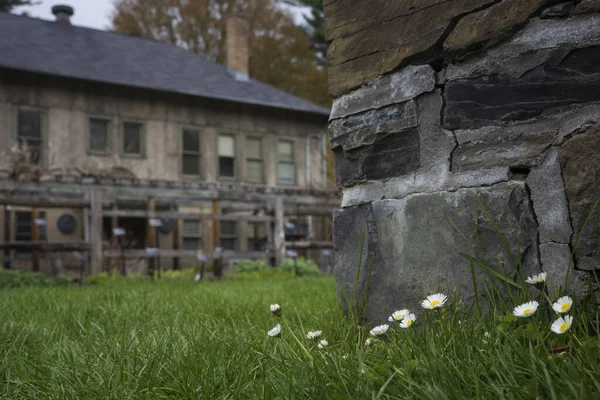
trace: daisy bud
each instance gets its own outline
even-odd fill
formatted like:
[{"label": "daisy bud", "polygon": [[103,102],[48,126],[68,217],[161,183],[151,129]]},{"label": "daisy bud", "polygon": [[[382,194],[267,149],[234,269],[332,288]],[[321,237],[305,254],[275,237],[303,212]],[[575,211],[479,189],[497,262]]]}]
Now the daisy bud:
[{"label": "daisy bud", "polygon": [[270,306],[270,310],[274,315],[279,316],[281,315],[281,310],[282,312],[281,306],[278,304],[271,304]]},{"label": "daisy bud", "polygon": [[327,340],[324,339],[319,342],[318,347],[319,349],[323,349],[328,346],[328,344]]}]

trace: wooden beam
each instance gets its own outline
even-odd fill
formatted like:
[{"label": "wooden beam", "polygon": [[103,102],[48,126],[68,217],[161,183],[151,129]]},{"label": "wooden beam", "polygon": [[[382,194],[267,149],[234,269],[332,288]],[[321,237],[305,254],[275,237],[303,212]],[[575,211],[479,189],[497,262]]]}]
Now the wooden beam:
[{"label": "wooden beam", "polygon": [[333,246],[333,242],[327,241],[310,242],[304,241],[300,241],[298,242],[286,242],[286,246],[291,248],[302,249],[331,249]]},{"label": "wooden beam", "polygon": [[209,220],[234,221],[265,222],[269,222],[274,220],[274,217],[270,216],[237,215],[219,215],[215,216],[210,214],[191,213],[172,211],[164,211],[152,212],[145,210],[116,210],[105,210],[103,213],[104,216],[111,217],[117,216],[122,217],[145,218],[181,219]]},{"label": "wooden beam", "polygon": [[275,216],[274,239],[275,263],[276,267],[279,267],[285,257],[286,251],[285,239],[284,220],[284,213],[283,200],[279,197],[275,199]]},{"label": "wooden beam", "polygon": [[0,191],[0,204],[8,204],[27,207],[56,208],[80,208],[89,207],[90,201],[85,199],[74,199],[68,194],[50,194],[43,192],[32,192],[28,195],[23,194],[15,195],[6,192],[2,193]]},{"label": "wooden beam", "polygon": [[[33,243],[38,243],[40,240],[40,232],[39,227],[36,223],[36,221],[39,217],[39,211],[37,208],[33,208],[31,212],[31,235]],[[32,271],[36,272],[40,270],[40,256],[39,251],[34,249],[32,252]]]},{"label": "wooden beam", "polygon": [[102,198],[102,192],[95,188],[91,193],[91,204],[90,227],[90,246],[91,250],[90,273],[93,275],[101,272],[103,263],[102,256]]},{"label": "wooden beam", "polygon": [[[12,227],[12,214],[10,205],[4,205],[4,231],[3,229],[4,237],[4,242],[8,242],[12,240],[11,225]],[[5,249],[4,254],[3,267],[7,269],[12,269],[12,253],[10,249]]]},{"label": "wooden beam", "polygon": [[66,251],[86,251],[90,250],[90,244],[84,241],[62,242],[44,242],[22,241],[8,241],[6,242],[0,242],[0,249],[19,250],[25,250],[48,251],[57,252]]},{"label": "wooden beam", "polygon": [[[181,219],[173,219],[172,245],[172,249],[176,251],[180,249],[180,244],[181,240],[180,233]],[[179,257],[174,256],[172,262],[172,266],[173,270],[178,270],[180,261]],[[175,212],[177,210],[177,206],[172,206],[172,208]]]},{"label": "wooden beam", "polygon": [[[222,258],[229,260],[254,259],[263,259],[267,258],[267,253],[260,251],[228,251],[223,252]],[[197,250],[183,250],[160,250],[160,256],[163,257],[197,258]],[[125,250],[125,258],[147,258],[149,257],[145,249],[131,249],[129,250]],[[116,249],[108,249],[103,251],[103,256],[107,258],[117,258],[121,257],[120,251]]]}]

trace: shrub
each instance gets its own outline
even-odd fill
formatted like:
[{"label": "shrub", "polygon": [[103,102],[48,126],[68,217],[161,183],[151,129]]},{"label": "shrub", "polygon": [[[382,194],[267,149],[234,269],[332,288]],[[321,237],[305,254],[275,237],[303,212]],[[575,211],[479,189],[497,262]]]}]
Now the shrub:
[{"label": "shrub", "polygon": [[196,273],[196,270],[193,268],[186,268],[188,269],[171,270],[167,270],[161,271],[161,279],[168,280],[193,280]]},{"label": "shrub", "polygon": [[69,279],[61,277],[57,278],[51,278],[39,272],[35,272],[19,270],[14,270],[0,269],[0,288],[36,287],[56,286],[63,285],[70,283]]},{"label": "shrub", "polygon": [[232,270],[233,274],[250,273],[262,271],[270,268],[270,266],[265,259],[261,260],[241,260],[235,263]]},{"label": "shrub", "polygon": [[[303,257],[299,257],[296,261],[296,276],[317,276],[322,275],[317,265],[313,262]],[[285,258],[279,268],[283,271],[294,273],[295,266],[294,265],[294,259],[290,258]]]}]

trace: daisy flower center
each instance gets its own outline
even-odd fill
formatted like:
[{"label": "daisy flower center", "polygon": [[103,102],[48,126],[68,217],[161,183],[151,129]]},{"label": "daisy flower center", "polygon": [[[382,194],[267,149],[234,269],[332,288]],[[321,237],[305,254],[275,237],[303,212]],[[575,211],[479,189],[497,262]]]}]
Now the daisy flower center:
[{"label": "daisy flower center", "polygon": [[532,308],[527,308],[523,310],[523,314],[525,314],[529,313],[533,311]]},{"label": "daisy flower center", "polygon": [[570,307],[570,303],[566,303],[561,306],[561,311],[565,311],[566,310]]},{"label": "daisy flower center", "polygon": [[430,306],[436,306],[442,303],[438,300],[435,300],[430,302]]},{"label": "daisy flower center", "polygon": [[413,322],[412,320],[409,320],[406,322],[406,326],[411,326]]},{"label": "daisy flower center", "polygon": [[559,328],[560,331],[563,332],[568,328],[569,324],[566,322],[562,324],[561,324]]}]

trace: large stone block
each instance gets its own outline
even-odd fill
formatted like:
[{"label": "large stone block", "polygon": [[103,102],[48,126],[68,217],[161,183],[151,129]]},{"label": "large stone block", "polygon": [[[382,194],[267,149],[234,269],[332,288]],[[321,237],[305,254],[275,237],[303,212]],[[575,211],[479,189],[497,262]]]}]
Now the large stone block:
[{"label": "large stone block", "polygon": [[444,116],[444,126],[448,129],[461,129],[508,121],[523,120],[539,116],[549,109],[580,103],[600,102],[600,46],[574,50],[557,65],[542,65],[528,72],[519,79],[494,75],[473,79],[450,81],[445,92],[446,106]]},{"label": "large stone block", "polygon": [[[359,247],[355,231],[366,231],[370,237],[362,261],[374,259],[367,308],[368,313],[375,321],[383,321],[390,312],[397,308],[407,306],[416,310],[420,301],[425,294],[441,290],[447,292],[456,289],[470,301],[473,295],[471,274],[468,261],[459,255],[458,251],[487,259],[497,270],[510,274],[514,272],[509,259],[504,253],[499,239],[476,203],[477,196],[490,212],[510,245],[517,261],[524,257],[528,272],[539,270],[536,243],[536,225],[529,198],[523,182],[507,182],[484,188],[460,189],[455,192],[444,192],[411,195],[399,200],[389,200],[377,201],[369,205],[346,208],[336,214],[334,238],[337,253],[343,257],[336,259],[336,276],[339,287],[347,291],[354,286],[359,258]],[[450,218],[474,245],[468,244],[452,226]],[[359,287],[365,287],[366,274],[359,279]],[[485,275],[479,267],[476,273],[480,279]],[[372,210],[372,216],[365,217],[365,210]]]},{"label": "large stone block", "polygon": [[540,7],[545,0],[505,0],[501,2],[483,10],[468,15],[459,20],[458,24],[444,43],[444,50],[455,51],[468,48],[486,41],[502,39],[506,34],[512,33],[513,30],[526,22],[529,16]]},{"label": "large stone block", "polygon": [[373,110],[332,121],[329,126],[329,135],[331,149],[341,146],[345,151],[372,144],[376,141],[379,134],[386,134],[392,132],[397,132],[411,128],[416,128],[418,124],[418,110],[416,102],[412,100],[407,102],[385,107],[377,110]]},{"label": "large stone block", "polygon": [[392,71],[409,59],[420,56],[424,64],[440,57],[440,49],[434,48],[454,19],[459,16],[493,4],[496,0],[460,0],[450,1],[442,0],[376,1],[374,5],[365,1],[348,0],[331,3],[325,7],[327,38],[332,41],[328,51],[329,71],[329,89],[332,96],[337,97],[385,73]]},{"label": "large stone block", "polygon": [[367,85],[337,99],[333,103],[330,119],[333,120],[372,109],[376,109],[393,104],[404,102],[412,99],[423,93],[433,90],[435,83],[434,70],[428,65],[423,65],[419,66],[409,66],[395,73],[384,76],[373,81]]},{"label": "large stone block", "polygon": [[[590,217],[589,213],[594,205],[600,198],[600,138],[600,125],[596,125],[584,132],[574,136],[566,141],[559,150],[560,159],[573,227],[574,234],[571,242],[575,250],[576,268],[583,270],[592,270],[599,269],[600,263],[599,245],[600,239],[600,233],[597,229],[600,225],[600,210],[596,209]],[[584,226],[589,216],[590,219],[584,230]],[[579,241],[575,247],[575,242],[580,234]]]},{"label": "large stone block", "polygon": [[419,166],[419,131],[415,129],[409,129],[398,132],[378,135],[378,140],[373,144],[355,150],[345,151],[339,147],[334,151],[336,166],[336,181],[339,186],[351,186],[369,180],[384,179],[405,174],[416,170]]}]

